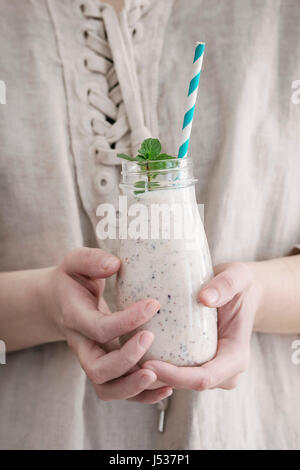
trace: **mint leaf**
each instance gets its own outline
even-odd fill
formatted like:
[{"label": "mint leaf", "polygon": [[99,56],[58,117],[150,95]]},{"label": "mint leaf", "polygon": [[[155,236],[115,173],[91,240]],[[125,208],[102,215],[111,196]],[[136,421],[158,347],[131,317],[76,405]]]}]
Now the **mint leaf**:
[{"label": "mint leaf", "polygon": [[138,159],[136,160],[142,161],[146,161],[147,160],[144,156],[139,154],[139,156],[138,154],[136,158]]},{"label": "mint leaf", "polygon": [[138,155],[136,157],[132,157],[125,154],[117,154],[118,157],[130,161],[135,161],[140,162],[160,160],[176,159],[176,157],[169,155],[165,153],[161,153],[161,145],[158,139],[147,138],[142,144],[141,147],[138,151]]},{"label": "mint leaf", "polygon": [[147,160],[156,158],[160,153],[161,151],[161,145],[159,140],[157,139],[148,138],[142,143],[141,147],[138,151],[140,155],[147,159]]},{"label": "mint leaf", "polygon": [[127,155],[125,154],[117,154],[117,157],[130,161],[137,161],[137,160],[136,156],[135,158]]}]

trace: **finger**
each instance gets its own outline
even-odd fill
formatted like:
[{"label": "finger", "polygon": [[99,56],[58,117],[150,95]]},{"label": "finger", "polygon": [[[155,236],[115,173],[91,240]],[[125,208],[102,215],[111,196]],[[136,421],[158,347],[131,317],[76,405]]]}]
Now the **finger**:
[{"label": "finger", "polygon": [[69,278],[70,277],[83,287],[89,291],[94,297],[101,298],[102,295],[104,291],[105,285],[105,279],[92,279],[87,277],[83,275],[76,274],[68,275],[70,274],[62,273]]},{"label": "finger", "polygon": [[134,367],[143,356],[152,343],[154,338],[153,334],[147,331],[142,332],[137,334],[123,345],[121,349],[110,352],[93,363],[88,363],[88,356],[85,361],[87,373],[88,377],[92,380],[92,382],[99,385],[120,377],[127,373],[133,367]]},{"label": "finger", "polygon": [[[98,299],[98,310],[104,315],[108,315],[112,314],[112,313],[107,304],[102,296]],[[105,351],[108,352],[118,349],[120,349],[120,343],[119,338],[116,338],[106,343],[105,344]]]},{"label": "finger", "polygon": [[110,276],[118,270],[120,266],[120,260],[111,254],[97,248],[93,248],[81,247],[69,252],[65,257],[60,267],[67,273],[71,275],[82,275],[94,278],[105,278]]},{"label": "finger", "polygon": [[149,387],[148,386],[148,390],[153,390],[158,389],[162,387],[164,387],[167,385],[161,381],[158,380],[158,381],[154,383],[154,384]]},{"label": "finger", "polygon": [[145,390],[148,386],[156,381],[156,375],[151,371],[140,370],[124,377],[114,380],[103,385],[95,385],[96,392],[100,399],[106,401],[127,399],[139,394]]},{"label": "finger", "polygon": [[[159,389],[166,386],[166,384],[158,380],[156,382],[148,387],[147,386],[147,390],[154,390]],[[136,371],[141,369],[141,366],[137,364],[128,371],[128,375],[129,374]]]},{"label": "finger", "polygon": [[69,346],[74,353],[77,357],[83,369],[85,370],[87,364],[92,364],[99,361],[99,359],[105,355],[106,353],[96,342],[86,337],[75,331],[68,330],[66,334],[66,338]]},{"label": "finger", "polygon": [[146,322],[155,315],[160,308],[160,304],[154,299],[148,299],[140,301],[121,311],[110,314],[105,314],[105,311],[101,312],[95,307],[95,300],[88,297],[79,287],[73,279],[68,278],[68,299],[65,299],[65,304],[63,310],[63,319],[66,327],[70,329],[78,331],[89,338],[101,343],[105,343],[132,331]]},{"label": "finger", "polygon": [[220,384],[227,381],[236,375],[245,371],[248,365],[248,358],[244,359],[242,354],[240,345],[236,345],[231,341],[220,341],[217,356],[211,361],[199,367],[179,367],[160,361],[148,361],[143,364],[143,367],[153,371],[157,375],[158,379],[174,388],[178,388],[191,389],[199,391],[217,387]]},{"label": "finger", "polygon": [[198,384],[199,376],[200,374],[195,375],[196,368],[190,367],[178,367],[168,363],[160,361],[146,361],[142,367],[146,369],[151,370],[156,374],[159,380],[165,383],[170,387],[179,389],[183,388],[192,389],[196,389],[196,384]]},{"label": "finger", "polygon": [[234,296],[241,292],[251,284],[252,280],[252,272],[246,263],[231,263],[224,271],[220,273],[207,283],[201,290],[198,297],[199,301],[210,307],[221,307],[231,300],[232,300]]},{"label": "finger", "polygon": [[124,310],[100,317],[95,325],[97,329],[99,337],[99,341],[102,343],[106,342],[130,332],[141,326],[148,321],[160,310],[160,303],[154,299],[148,299],[137,302]]},{"label": "finger", "polygon": [[69,338],[73,348],[77,355],[82,367],[91,381],[95,384],[99,385],[123,376],[140,360],[152,343],[154,338],[153,334],[147,331],[144,331],[137,334],[125,343],[121,349],[107,353],[94,342],[77,334],[71,334]]},{"label": "finger", "polygon": [[170,387],[166,387],[166,386],[159,389],[153,390],[146,390],[139,394],[133,397],[128,399],[128,401],[132,401],[147,404],[153,404],[157,403],[166,398],[171,396],[173,392],[172,388]]}]

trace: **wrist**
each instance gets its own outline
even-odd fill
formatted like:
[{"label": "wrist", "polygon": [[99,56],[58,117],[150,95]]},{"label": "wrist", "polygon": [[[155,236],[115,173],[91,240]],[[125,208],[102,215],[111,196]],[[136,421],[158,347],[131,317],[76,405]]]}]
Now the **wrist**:
[{"label": "wrist", "polygon": [[286,334],[299,334],[300,328],[300,318],[299,314],[300,308],[300,256],[288,256],[290,257],[276,258],[256,263],[257,282],[260,284],[261,298],[256,317],[255,326],[255,330],[263,333]]},{"label": "wrist", "polygon": [[37,296],[39,300],[40,310],[44,316],[44,320],[47,325],[48,330],[53,342],[57,341],[61,341],[65,340],[62,330],[60,326],[59,317],[59,306],[56,300],[55,287],[55,277],[56,269],[57,268],[53,267],[43,269],[37,287],[38,291]]},{"label": "wrist", "polygon": [[251,262],[247,263],[249,268],[252,272],[253,278],[252,284],[250,288],[251,290],[251,296],[253,300],[253,330],[258,332],[259,326],[263,320],[264,312],[263,304],[264,298],[264,289],[266,280],[265,277],[265,268],[264,261],[260,261],[258,262]]}]

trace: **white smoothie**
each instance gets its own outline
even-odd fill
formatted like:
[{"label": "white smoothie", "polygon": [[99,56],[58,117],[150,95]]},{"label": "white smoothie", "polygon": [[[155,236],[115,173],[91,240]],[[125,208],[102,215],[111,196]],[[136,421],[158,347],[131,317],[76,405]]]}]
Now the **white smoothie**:
[{"label": "white smoothie", "polygon": [[210,255],[204,230],[196,202],[194,185],[186,187],[154,190],[146,192],[137,196],[131,196],[129,205],[135,202],[144,203],[149,209],[152,204],[171,204],[178,203],[188,205],[189,209],[188,222],[195,223],[192,229],[194,237],[193,241],[186,236],[179,239],[144,239],[140,237],[135,240],[131,239],[121,240],[119,255],[122,263],[117,282],[117,290],[118,308],[123,309],[135,302],[147,298],[155,298],[161,303],[161,309],[151,320],[137,330],[146,329],[154,333],[155,337],[153,344],[142,360],[156,359],[165,361],[180,366],[196,366],[208,361],[215,356],[217,345],[217,313],[215,309],[208,308],[197,302],[197,296],[201,287],[212,275],[212,268]]}]

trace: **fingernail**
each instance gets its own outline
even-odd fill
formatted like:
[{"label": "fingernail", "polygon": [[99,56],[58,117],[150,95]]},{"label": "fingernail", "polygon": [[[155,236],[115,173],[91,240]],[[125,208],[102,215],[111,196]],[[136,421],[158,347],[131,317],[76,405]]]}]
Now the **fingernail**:
[{"label": "fingernail", "polygon": [[140,346],[141,346],[145,349],[149,347],[152,342],[153,338],[154,337],[150,334],[145,332],[146,333],[142,333],[139,338],[139,342]]},{"label": "fingernail", "polygon": [[102,258],[101,263],[103,268],[106,269],[113,269],[117,268],[119,263],[119,259],[117,257],[110,255],[106,255]]},{"label": "fingernail", "polygon": [[153,376],[152,378],[149,374],[142,374],[141,377],[141,382],[143,383],[147,383],[147,384],[152,381],[155,380]]},{"label": "fingernail", "polygon": [[144,309],[147,314],[153,314],[157,312],[160,308],[160,304],[156,301],[149,301],[145,306],[145,308]]},{"label": "fingernail", "polygon": [[211,303],[215,303],[217,302],[219,298],[219,294],[217,290],[214,288],[207,288],[202,291],[202,297],[204,297],[207,302]]},{"label": "fingernail", "polygon": [[173,393],[173,389],[170,389],[166,395],[165,394],[165,398],[170,397]]}]

